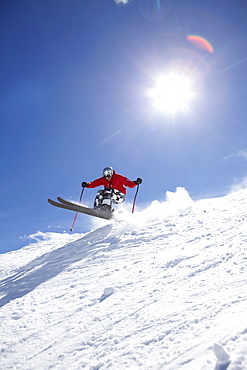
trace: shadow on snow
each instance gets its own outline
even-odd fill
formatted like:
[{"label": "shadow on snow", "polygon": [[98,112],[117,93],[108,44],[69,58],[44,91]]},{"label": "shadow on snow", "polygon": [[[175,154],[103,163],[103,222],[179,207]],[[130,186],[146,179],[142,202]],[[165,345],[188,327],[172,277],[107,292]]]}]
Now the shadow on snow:
[{"label": "shadow on snow", "polygon": [[114,249],[118,242],[117,237],[107,238],[112,228],[112,225],[107,225],[90,233],[78,240],[67,244],[62,247],[41,256],[30,262],[25,266],[19,269],[19,271],[13,275],[1,281],[0,286],[1,293],[6,295],[0,299],[0,307],[4,306],[12,300],[23,297],[38,286],[59,274],[70,265],[91,255],[96,255],[103,250],[105,251],[106,247],[105,243],[107,243],[107,250]]}]

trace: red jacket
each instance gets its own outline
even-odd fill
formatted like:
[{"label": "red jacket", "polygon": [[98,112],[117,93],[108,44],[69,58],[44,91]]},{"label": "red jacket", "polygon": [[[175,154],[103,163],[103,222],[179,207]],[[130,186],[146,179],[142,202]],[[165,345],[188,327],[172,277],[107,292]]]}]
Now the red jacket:
[{"label": "red jacket", "polygon": [[126,194],[126,186],[130,188],[134,188],[136,185],[136,183],[121,175],[114,172],[114,173],[110,181],[109,181],[104,177],[99,178],[93,181],[88,183],[88,188],[94,188],[103,185],[105,189],[106,188],[113,188],[125,194]]}]

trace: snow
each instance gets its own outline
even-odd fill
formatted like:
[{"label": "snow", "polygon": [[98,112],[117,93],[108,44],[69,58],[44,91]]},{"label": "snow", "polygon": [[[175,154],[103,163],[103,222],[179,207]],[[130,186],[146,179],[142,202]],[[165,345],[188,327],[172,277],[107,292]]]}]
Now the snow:
[{"label": "snow", "polygon": [[113,369],[220,370],[247,370],[247,291],[246,287],[247,247],[247,188],[220,198],[192,201],[186,189],[178,188],[175,193],[167,193],[167,200],[163,202],[154,201],[147,210],[138,211],[133,215],[118,212],[118,222],[102,221],[99,227],[86,234],[38,233],[31,236],[34,242],[21,249],[0,256],[0,270],[1,342],[0,347],[1,369],[19,369],[23,370],[38,369],[83,369],[94,370]]},{"label": "snow", "polygon": [[217,343],[215,343],[214,346],[214,351],[215,355],[217,358],[219,365],[220,363],[225,364],[229,364],[230,359],[230,355],[229,354],[226,350],[221,344]]}]

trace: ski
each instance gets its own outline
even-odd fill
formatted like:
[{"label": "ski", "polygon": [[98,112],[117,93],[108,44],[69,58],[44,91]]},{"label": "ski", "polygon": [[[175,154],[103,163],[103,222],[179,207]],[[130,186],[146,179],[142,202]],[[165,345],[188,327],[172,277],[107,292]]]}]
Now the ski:
[{"label": "ski", "polygon": [[[113,209],[111,214],[109,211],[109,213],[102,210],[97,209],[93,208],[89,208],[89,207],[82,206],[83,207],[90,211],[91,213],[91,210],[96,212],[102,214],[102,211],[105,215],[106,214],[111,216],[111,219],[114,211]],[[73,203],[64,199],[60,197],[57,197],[57,199],[59,202],[70,206],[71,204],[73,205],[75,204],[80,206],[82,205],[74,203]]]},{"label": "ski", "polygon": [[90,208],[80,205],[67,201],[62,198],[59,197],[57,198],[59,202],[57,202],[51,199],[48,199],[48,202],[52,205],[57,207],[85,214],[97,217],[104,219],[110,220],[112,217],[113,216],[112,213],[109,213],[95,209]]}]

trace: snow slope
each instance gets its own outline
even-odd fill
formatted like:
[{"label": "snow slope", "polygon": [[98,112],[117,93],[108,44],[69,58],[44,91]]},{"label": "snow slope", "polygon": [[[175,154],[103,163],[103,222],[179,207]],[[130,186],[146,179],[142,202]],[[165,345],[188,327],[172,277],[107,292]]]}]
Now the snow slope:
[{"label": "snow slope", "polygon": [[168,193],[166,203],[154,202],[148,209],[128,217],[120,222],[104,222],[103,226],[84,235],[46,234],[38,233],[36,242],[20,250],[0,255],[1,269],[0,275],[1,337],[0,351],[1,369],[90,369],[131,369],[202,370],[217,369],[240,370],[247,369],[247,291],[246,287],[247,247],[247,189],[223,197],[193,202],[186,191],[180,188],[174,193]]}]

